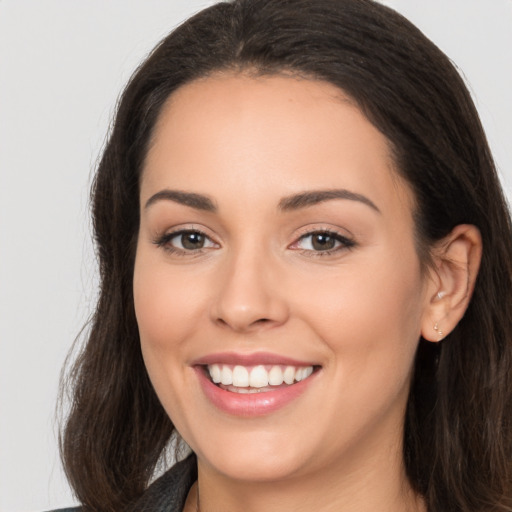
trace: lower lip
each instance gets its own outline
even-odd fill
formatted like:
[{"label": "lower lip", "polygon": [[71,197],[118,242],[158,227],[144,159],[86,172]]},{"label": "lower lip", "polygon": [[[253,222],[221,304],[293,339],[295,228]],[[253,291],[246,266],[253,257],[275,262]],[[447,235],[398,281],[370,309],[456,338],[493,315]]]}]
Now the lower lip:
[{"label": "lower lip", "polygon": [[219,409],[229,414],[237,416],[250,417],[262,416],[278,410],[285,406],[304,393],[305,391],[315,379],[317,372],[314,372],[311,376],[306,379],[289,386],[281,387],[271,391],[243,394],[224,390],[211,382],[205,374],[203,367],[196,367],[195,369],[204,392],[208,399]]}]

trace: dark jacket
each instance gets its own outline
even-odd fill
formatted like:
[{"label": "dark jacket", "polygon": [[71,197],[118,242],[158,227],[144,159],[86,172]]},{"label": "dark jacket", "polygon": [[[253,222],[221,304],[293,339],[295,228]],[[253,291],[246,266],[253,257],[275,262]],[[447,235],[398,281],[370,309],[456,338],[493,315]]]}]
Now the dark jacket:
[{"label": "dark jacket", "polygon": [[[153,482],[130,510],[130,512],[182,512],[190,488],[197,478],[197,470],[196,457],[191,455],[184,460],[176,464],[163,475]],[[82,507],[76,507],[56,510],[51,512],[80,512]]]}]

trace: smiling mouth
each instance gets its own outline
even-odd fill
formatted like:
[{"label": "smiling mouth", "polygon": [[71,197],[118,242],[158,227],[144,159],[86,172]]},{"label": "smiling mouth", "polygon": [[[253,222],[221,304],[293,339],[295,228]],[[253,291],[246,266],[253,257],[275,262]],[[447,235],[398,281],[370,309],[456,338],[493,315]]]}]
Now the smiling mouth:
[{"label": "smiling mouth", "polygon": [[222,364],[211,364],[203,366],[205,373],[214,384],[227,391],[244,394],[268,392],[285,387],[289,387],[310,377],[319,367],[314,366],[270,365],[263,365],[249,366]]}]

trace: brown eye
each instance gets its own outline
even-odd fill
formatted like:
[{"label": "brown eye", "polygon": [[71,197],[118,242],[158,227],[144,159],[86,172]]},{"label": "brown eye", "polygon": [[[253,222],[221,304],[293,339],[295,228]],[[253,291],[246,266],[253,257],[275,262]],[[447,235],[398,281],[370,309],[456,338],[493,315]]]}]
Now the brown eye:
[{"label": "brown eye", "polygon": [[206,238],[204,234],[193,231],[185,232],[180,235],[180,240],[182,248],[188,250],[195,250],[200,249],[204,247]]},{"label": "brown eye", "polygon": [[336,241],[335,238],[326,233],[317,233],[311,236],[311,244],[313,249],[317,251],[321,251],[334,249],[336,245]]},{"label": "brown eye", "polygon": [[183,254],[188,253],[200,252],[204,249],[218,248],[219,246],[209,237],[201,231],[193,230],[181,230],[175,232],[167,233],[159,239],[155,241],[156,245],[165,249],[171,252],[179,252]]},{"label": "brown eye", "polygon": [[355,246],[355,242],[348,238],[335,232],[327,231],[315,231],[304,235],[295,243],[292,246],[293,249],[299,249],[313,254],[316,253],[323,253],[328,254],[351,248]]}]

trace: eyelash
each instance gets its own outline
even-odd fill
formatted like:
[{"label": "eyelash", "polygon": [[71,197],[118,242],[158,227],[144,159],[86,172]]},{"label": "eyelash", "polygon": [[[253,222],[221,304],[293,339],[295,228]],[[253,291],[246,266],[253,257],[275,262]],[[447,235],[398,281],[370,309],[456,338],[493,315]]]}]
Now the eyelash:
[{"label": "eyelash", "polygon": [[[332,255],[341,251],[352,249],[357,245],[355,241],[335,231],[328,229],[315,229],[315,230],[304,233],[292,244],[289,247],[300,252],[309,257],[323,257]],[[194,234],[199,235],[212,244],[218,246],[218,244],[202,231],[197,229],[182,229],[177,231],[166,233],[154,240],[154,244],[171,254],[179,256],[199,256],[212,247],[203,247],[196,249],[189,249],[174,247],[170,242],[177,237],[189,234]],[[309,237],[323,235],[332,239],[340,245],[331,249],[321,250],[301,249],[292,247]]]},{"label": "eyelash", "polygon": [[154,240],[154,244],[171,254],[179,256],[199,256],[211,247],[195,249],[190,249],[188,250],[183,248],[175,247],[169,242],[176,238],[188,234],[194,234],[202,236],[213,244],[218,245],[210,237],[200,230],[196,229],[183,229],[167,233]]},{"label": "eyelash", "polygon": [[298,240],[292,244],[292,246],[297,244],[301,241],[314,236],[323,235],[334,240],[340,244],[338,246],[331,249],[321,250],[316,251],[308,249],[296,249],[308,257],[324,257],[332,255],[339,252],[349,250],[356,247],[356,242],[353,240],[337,232],[330,229],[315,229],[315,230],[307,232],[300,236]]}]

